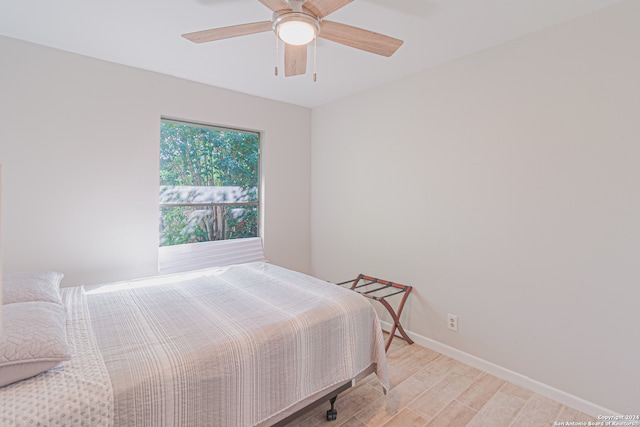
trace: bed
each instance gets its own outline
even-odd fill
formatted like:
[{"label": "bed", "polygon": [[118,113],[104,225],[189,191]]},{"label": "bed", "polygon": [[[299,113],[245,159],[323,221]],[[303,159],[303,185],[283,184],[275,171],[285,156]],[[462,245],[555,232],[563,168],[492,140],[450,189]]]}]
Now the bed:
[{"label": "bed", "polygon": [[[5,327],[10,324],[11,309],[33,323],[27,304],[34,304],[38,314],[50,309],[57,319],[63,309],[67,356],[64,348],[55,350],[59,359],[41,373],[0,387],[0,426],[51,425],[78,426],[270,426],[288,419],[292,414],[374,372],[386,393],[388,385],[383,337],[376,312],[365,298],[356,293],[305,275],[267,263],[258,262],[115,283],[62,289],[60,293],[41,297],[42,301],[16,301],[15,296],[4,302]],[[8,379],[15,365],[4,363],[0,351],[0,375]]]}]

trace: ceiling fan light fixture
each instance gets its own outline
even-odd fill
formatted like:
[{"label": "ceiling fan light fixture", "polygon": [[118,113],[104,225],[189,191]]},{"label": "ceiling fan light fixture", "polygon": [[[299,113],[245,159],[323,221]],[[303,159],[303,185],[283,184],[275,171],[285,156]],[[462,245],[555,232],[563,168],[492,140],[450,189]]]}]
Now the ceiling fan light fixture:
[{"label": "ceiling fan light fixture", "polygon": [[294,21],[291,21],[280,24],[278,28],[278,37],[285,43],[293,45],[305,45],[312,41],[315,36],[315,33],[312,27],[306,22]]},{"label": "ceiling fan light fixture", "polygon": [[318,35],[320,27],[317,19],[307,14],[300,12],[289,12],[278,16],[273,23],[273,27],[279,39],[288,44],[300,46],[308,44]]}]

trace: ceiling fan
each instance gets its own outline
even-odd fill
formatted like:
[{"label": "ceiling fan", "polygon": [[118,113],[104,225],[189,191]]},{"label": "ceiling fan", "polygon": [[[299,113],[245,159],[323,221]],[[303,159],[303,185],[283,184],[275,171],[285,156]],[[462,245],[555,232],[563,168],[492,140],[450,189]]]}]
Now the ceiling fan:
[{"label": "ceiling fan", "polygon": [[284,61],[285,67],[285,76],[292,76],[306,73],[307,57],[307,45],[317,37],[376,54],[389,57],[403,44],[402,40],[359,28],[340,23],[324,20],[326,16],[345,6],[353,0],[258,0],[274,12],[271,21],[264,21],[205,30],[181,35],[194,43],[201,43],[274,30],[277,37],[285,43]]}]

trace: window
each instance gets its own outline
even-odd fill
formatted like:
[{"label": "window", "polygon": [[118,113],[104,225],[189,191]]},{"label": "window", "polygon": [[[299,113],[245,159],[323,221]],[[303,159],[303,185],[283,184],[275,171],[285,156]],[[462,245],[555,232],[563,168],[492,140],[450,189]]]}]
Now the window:
[{"label": "window", "polygon": [[259,133],[162,119],[160,142],[160,189],[159,194],[160,228],[159,244],[161,249],[175,246],[235,239],[254,238],[258,237],[259,213]]}]

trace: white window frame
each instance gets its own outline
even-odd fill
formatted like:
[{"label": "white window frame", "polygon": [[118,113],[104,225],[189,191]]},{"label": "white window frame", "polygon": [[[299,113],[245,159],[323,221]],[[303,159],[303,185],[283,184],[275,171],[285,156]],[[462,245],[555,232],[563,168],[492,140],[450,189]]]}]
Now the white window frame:
[{"label": "white window frame", "polygon": [[161,117],[161,122],[170,122],[187,125],[200,126],[227,131],[257,133],[259,139],[258,184],[258,199],[257,203],[258,215],[258,236],[256,237],[220,240],[158,247],[158,273],[165,274],[248,262],[265,261],[263,242],[261,235],[263,220],[262,185],[261,167],[262,155],[261,151],[262,145],[262,135],[259,131],[226,127],[165,117]]}]

